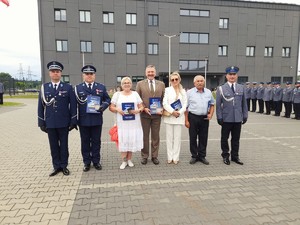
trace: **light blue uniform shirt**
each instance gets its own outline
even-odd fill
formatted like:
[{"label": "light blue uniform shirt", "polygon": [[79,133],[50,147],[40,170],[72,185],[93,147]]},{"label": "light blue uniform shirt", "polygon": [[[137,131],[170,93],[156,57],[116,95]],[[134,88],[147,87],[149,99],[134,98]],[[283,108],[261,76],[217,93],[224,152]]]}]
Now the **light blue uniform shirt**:
[{"label": "light blue uniform shirt", "polygon": [[206,88],[205,87],[203,92],[199,92],[196,87],[193,88],[187,91],[187,107],[189,112],[196,115],[206,115],[208,114],[209,106],[215,104],[215,101],[210,90]]}]

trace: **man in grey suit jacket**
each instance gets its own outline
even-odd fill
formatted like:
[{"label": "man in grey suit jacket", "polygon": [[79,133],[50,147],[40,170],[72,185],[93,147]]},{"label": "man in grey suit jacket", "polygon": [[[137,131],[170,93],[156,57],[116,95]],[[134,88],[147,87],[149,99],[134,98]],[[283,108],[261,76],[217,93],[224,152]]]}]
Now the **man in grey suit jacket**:
[{"label": "man in grey suit jacket", "polygon": [[230,67],[226,68],[226,73],[227,83],[221,86],[217,89],[216,104],[216,111],[218,124],[222,126],[221,133],[221,145],[223,161],[226,165],[230,165],[229,157],[230,155],[229,151],[228,138],[231,133],[231,160],[243,166],[243,162],[239,158],[239,147],[240,141],[241,125],[247,123],[248,114],[248,110],[247,106],[245,89],[243,85],[237,83],[237,81],[239,68],[234,66]]},{"label": "man in grey suit jacket", "polygon": [[[147,164],[148,159],[149,155],[149,141],[150,129],[151,131],[151,159],[154,164],[159,165],[158,154],[160,138],[159,134],[160,130],[162,111],[162,103],[164,95],[165,89],[165,85],[162,81],[155,80],[156,72],[155,66],[151,65],[146,66],[145,74],[147,79],[138,82],[136,88],[137,92],[141,97],[145,107],[141,115],[141,120],[143,131],[144,147],[141,151],[141,155],[142,157],[141,162],[143,165]],[[158,98],[160,102],[161,111],[158,111],[153,114],[150,109],[150,98]]]}]

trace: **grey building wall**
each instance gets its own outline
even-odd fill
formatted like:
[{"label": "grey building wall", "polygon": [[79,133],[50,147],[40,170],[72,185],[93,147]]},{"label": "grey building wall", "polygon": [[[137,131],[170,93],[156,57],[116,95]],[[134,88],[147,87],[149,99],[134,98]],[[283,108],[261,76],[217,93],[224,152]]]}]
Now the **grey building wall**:
[{"label": "grey building wall", "polygon": [[[247,77],[248,81],[268,81],[275,77],[280,77],[281,81],[286,77],[296,77],[299,51],[300,7],[296,5],[237,1],[201,0],[89,0],[83,1],[75,0],[38,0],[40,28],[41,62],[44,82],[49,80],[46,64],[52,60],[57,60],[63,63],[65,67],[63,74],[69,76],[70,83],[75,84],[82,81],[80,70],[82,66],[83,56],[80,50],[80,40],[92,41],[92,53],[84,53],[84,64],[93,64],[97,69],[97,81],[104,83],[109,88],[115,87],[117,83],[117,76],[143,76],[146,64],[154,64],[159,74],[159,78],[167,83],[169,49],[168,38],[157,35],[157,31],[167,34],[176,34],[182,32],[209,33],[209,44],[187,44],[179,43],[179,37],[171,38],[171,71],[179,70],[183,80],[183,86],[189,88],[193,86],[193,77],[198,74],[204,74],[204,70],[188,71],[181,71],[179,67],[179,60],[204,60],[206,56],[208,60],[207,75],[207,84],[209,88],[215,87],[224,81],[224,69],[230,65],[237,65],[240,69],[239,75]],[[180,16],[180,9],[210,10],[210,17],[200,17]],[[79,23],[79,10],[91,10],[91,23]],[[67,9],[67,18],[66,22],[54,20],[54,9]],[[103,54],[103,41],[110,41],[115,42],[115,54]],[[56,52],[56,39],[63,40],[68,40],[68,52]],[[125,25],[125,13],[137,13],[137,25]],[[147,43],[159,43],[159,55],[149,55],[147,51]],[[103,24],[103,11],[114,12],[114,24]],[[133,55],[126,54],[126,42],[137,42],[137,54]],[[148,26],[148,14],[159,14],[159,26]],[[229,29],[219,29],[219,18],[229,18]],[[218,45],[228,45],[228,56],[218,56]],[[246,57],[246,46],[255,46],[255,57]],[[282,47],[291,47],[291,55],[288,59],[282,57]],[[274,47],[273,57],[264,57],[264,47]]]}]

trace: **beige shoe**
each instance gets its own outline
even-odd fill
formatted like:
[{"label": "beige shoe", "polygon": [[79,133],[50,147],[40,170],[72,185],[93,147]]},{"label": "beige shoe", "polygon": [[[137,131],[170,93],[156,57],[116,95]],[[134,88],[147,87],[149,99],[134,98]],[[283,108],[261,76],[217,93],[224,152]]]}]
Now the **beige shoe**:
[{"label": "beige shoe", "polygon": [[122,163],[120,167],[121,170],[125,169],[128,164],[127,161],[126,161],[122,162]]},{"label": "beige shoe", "polygon": [[168,160],[167,163],[170,164],[172,163],[172,160]]},{"label": "beige shoe", "polygon": [[134,167],[134,165],[131,160],[128,160],[127,162],[129,167]]},{"label": "beige shoe", "polygon": [[176,166],[179,162],[180,161],[173,161]]}]

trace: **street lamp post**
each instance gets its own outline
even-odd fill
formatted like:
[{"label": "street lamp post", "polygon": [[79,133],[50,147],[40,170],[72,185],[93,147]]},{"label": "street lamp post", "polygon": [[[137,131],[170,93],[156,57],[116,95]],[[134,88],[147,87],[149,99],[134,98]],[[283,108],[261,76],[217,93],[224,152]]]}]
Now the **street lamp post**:
[{"label": "street lamp post", "polygon": [[205,68],[204,75],[205,83],[205,87],[206,89],[206,85],[207,81],[206,79],[207,73],[207,59],[209,58],[205,57]]},{"label": "street lamp post", "polygon": [[159,36],[167,37],[168,39],[168,49],[169,53],[167,54],[169,55],[168,59],[169,57],[168,62],[169,60],[168,64],[168,68],[169,66],[168,71],[169,76],[170,78],[171,70],[171,38],[180,36],[180,33],[172,35],[168,35],[160,32],[158,30],[157,32]]}]

